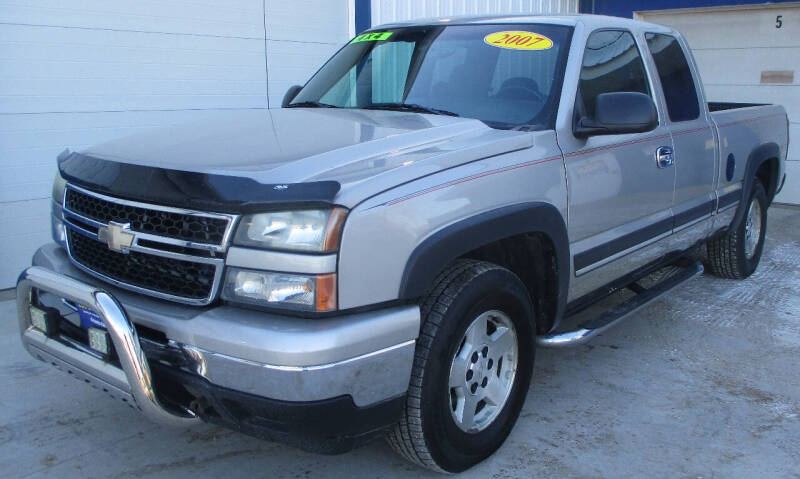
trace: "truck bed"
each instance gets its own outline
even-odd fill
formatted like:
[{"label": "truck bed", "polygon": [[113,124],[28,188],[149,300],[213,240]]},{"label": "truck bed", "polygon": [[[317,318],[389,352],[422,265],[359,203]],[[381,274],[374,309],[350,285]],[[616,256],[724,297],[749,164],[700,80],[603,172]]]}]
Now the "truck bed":
[{"label": "truck bed", "polygon": [[708,102],[707,104],[710,112],[722,111],[727,110],[744,108],[760,106],[766,106],[769,104],[753,103],[724,102]]},{"label": "truck bed", "polygon": [[[747,160],[758,145],[777,145],[777,156],[785,155],[788,140],[786,111],[782,106],[735,103],[709,103],[712,120],[717,128],[720,148],[719,154],[720,170],[718,193],[722,194],[730,185],[742,182],[746,172]],[[772,197],[783,176],[783,161],[776,162],[778,183],[769,188],[767,194]],[[731,178],[726,177],[727,171],[725,165],[730,163]],[[715,110],[711,109],[712,104],[719,107]]]}]

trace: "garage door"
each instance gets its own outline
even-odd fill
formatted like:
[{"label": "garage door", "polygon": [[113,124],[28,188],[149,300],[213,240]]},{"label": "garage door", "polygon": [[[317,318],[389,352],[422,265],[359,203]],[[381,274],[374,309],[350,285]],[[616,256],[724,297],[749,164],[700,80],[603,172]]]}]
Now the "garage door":
[{"label": "garage door", "polygon": [[790,148],[788,152],[787,183],[776,201],[800,205],[800,3],[785,4],[662,11],[637,12],[635,18],[671,26],[684,34],[694,53],[704,82],[708,100],[781,104],[786,108],[790,121]]},{"label": "garage door", "polygon": [[350,0],[212,0],[196,1],[0,0],[0,289],[10,287],[37,247],[49,240],[50,187],[55,170],[55,156],[66,147],[77,151],[90,145],[146,129],[210,117],[225,109],[261,109],[278,105],[288,85],[304,82],[336,48],[352,35]]}]

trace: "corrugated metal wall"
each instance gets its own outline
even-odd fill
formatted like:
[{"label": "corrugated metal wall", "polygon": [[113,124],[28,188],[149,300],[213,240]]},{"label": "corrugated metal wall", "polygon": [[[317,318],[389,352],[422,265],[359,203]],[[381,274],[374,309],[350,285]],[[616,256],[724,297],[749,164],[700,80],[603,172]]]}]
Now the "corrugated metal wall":
[{"label": "corrugated metal wall", "polygon": [[579,0],[372,0],[372,25],[376,26],[385,23],[421,18],[462,15],[520,14],[551,13],[578,13]]},{"label": "corrugated metal wall", "polygon": [[75,150],[149,128],[208,118],[221,110],[262,108],[278,104],[289,85],[304,82],[352,33],[352,0],[114,0],[0,0],[0,289],[12,286],[22,268],[28,264],[35,248],[49,240],[50,193],[57,153],[68,147]]}]

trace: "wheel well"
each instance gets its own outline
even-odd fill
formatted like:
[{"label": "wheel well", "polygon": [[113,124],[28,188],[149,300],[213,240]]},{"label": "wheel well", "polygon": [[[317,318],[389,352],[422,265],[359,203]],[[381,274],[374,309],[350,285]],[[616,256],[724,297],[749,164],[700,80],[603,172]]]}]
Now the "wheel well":
[{"label": "wheel well", "polygon": [[760,164],[756,172],[756,177],[762,184],[766,192],[768,201],[771,204],[776,192],[778,185],[779,162],[777,158],[769,158]]},{"label": "wheel well", "polygon": [[525,233],[496,241],[480,247],[467,253],[463,257],[494,263],[509,269],[523,281],[532,299],[536,318],[537,333],[542,334],[550,330],[556,319],[558,309],[559,285],[558,277],[559,271],[555,247],[551,239],[543,233]]}]

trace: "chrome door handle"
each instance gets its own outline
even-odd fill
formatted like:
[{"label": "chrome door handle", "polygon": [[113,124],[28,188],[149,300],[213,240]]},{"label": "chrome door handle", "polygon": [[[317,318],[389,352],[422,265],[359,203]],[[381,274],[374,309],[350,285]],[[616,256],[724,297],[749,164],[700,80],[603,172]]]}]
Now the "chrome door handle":
[{"label": "chrome door handle", "polygon": [[672,148],[667,146],[661,146],[656,150],[655,155],[656,163],[658,168],[666,168],[674,165],[674,152]]}]

